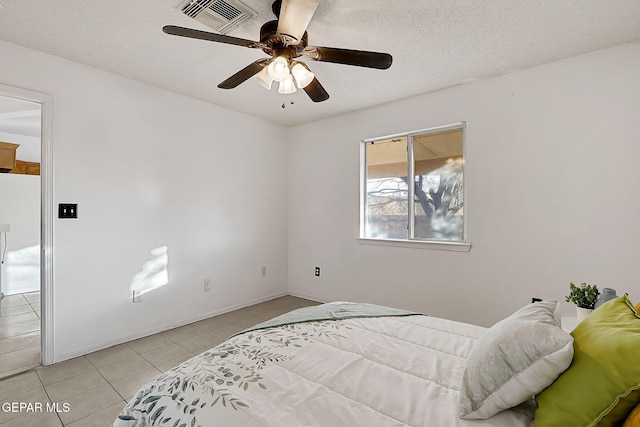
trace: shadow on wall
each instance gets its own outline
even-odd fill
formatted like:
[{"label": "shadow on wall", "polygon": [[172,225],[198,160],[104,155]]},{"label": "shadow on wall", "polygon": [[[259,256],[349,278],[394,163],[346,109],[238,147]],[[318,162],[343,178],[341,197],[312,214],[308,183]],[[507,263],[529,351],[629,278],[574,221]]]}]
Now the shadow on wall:
[{"label": "shadow on wall", "polygon": [[168,284],[168,250],[167,246],[162,246],[151,250],[152,259],[144,263],[142,270],[133,277],[130,287],[130,291],[132,295],[140,296],[153,290],[159,288]]},{"label": "shadow on wall", "polygon": [[40,247],[36,245],[13,251],[7,253],[3,274],[3,292],[8,295],[38,291],[40,290]]}]

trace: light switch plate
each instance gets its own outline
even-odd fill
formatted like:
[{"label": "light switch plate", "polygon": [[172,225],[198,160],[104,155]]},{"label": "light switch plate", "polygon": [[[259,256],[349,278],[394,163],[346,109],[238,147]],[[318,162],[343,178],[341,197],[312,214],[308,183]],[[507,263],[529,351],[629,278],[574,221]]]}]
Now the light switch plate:
[{"label": "light switch plate", "polygon": [[78,215],[77,208],[77,204],[61,203],[59,205],[58,214],[58,218],[67,219],[77,219],[77,213]]}]

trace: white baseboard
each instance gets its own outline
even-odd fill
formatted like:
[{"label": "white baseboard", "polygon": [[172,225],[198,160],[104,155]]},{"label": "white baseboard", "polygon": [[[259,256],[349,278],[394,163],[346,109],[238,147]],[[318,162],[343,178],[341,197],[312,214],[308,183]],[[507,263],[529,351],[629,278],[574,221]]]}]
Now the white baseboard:
[{"label": "white baseboard", "polygon": [[315,295],[304,293],[297,292],[293,291],[289,291],[288,294],[295,297],[302,298],[318,302],[324,303],[333,302],[334,300],[322,298]]},{"label": "white baseboard", "polygon": [[257,304],[277,298],[288,295],[288,292],[281,292],[233,305],[226,306],[200,315],[183,319],[177,322],[172,322],[159,326],[134,334],[125,336],[95,345],[76,350],[72,352],[56,355],[54,363],[58,363],[117,345],[169,330],[215,316]]}]

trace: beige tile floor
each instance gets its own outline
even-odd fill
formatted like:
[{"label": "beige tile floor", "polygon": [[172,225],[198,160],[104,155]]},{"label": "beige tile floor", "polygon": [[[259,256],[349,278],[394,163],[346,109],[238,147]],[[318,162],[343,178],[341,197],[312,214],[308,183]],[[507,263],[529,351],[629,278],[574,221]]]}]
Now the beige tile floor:
[{"label": "beige tile floor", "polygon": [[[7,427],[93,426],[98,427],[110,426],[126,403],[135,393],[139,387],[157,375],[218,344],[232,334],[253,325],[294,309],[319,303],[290,296],[286,296],[210,318],[184,326],[112,347],[51,366],[38,368],[0,381],[0,426]],[[42,405],[42,412],[20,413],[5,405],[13,402],[33,403]],[[57,404],[58,411],[50,406]]]},{"label": "beige tile floor", "polygon": [[40,365],[40,292],[23,293],[7,296],[3,299],[0,314],[0,379],[31,369]]}]

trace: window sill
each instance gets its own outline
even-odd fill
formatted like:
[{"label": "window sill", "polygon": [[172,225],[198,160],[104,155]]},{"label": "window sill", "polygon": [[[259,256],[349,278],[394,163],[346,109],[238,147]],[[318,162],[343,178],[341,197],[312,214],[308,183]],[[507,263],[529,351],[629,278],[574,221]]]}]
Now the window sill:
[{"label": "window sill", "polygon": [[373,245],[395,247],[413,248],[450,251],[461,252],[469,252],[471,247],[471,242],[447,242],[431,241],[409,240],[376,239],[368,238],[358,238],[357,240],[359,244]]}]

